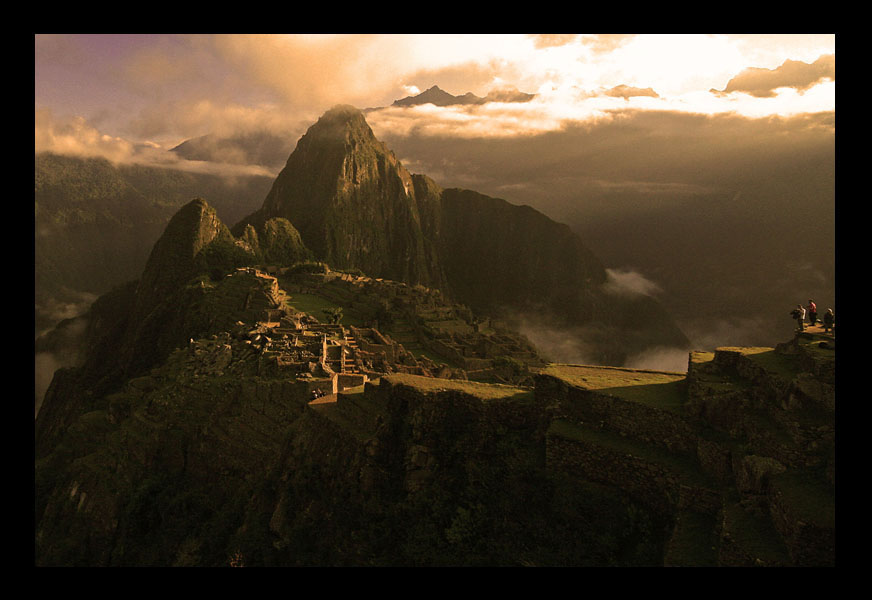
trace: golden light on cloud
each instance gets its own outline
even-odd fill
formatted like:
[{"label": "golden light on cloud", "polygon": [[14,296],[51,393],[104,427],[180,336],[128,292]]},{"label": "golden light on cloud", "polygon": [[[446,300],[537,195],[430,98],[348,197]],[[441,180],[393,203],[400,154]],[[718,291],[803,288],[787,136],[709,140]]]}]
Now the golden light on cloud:
[{"label": "golden light on cloud", "polygon": [[[37,36],[36,108],[54,106],[84,119],[77,135],[83,137],[88,126],[109,136],[109,141],[82,146],[124,149],[110,140],[155,141],[165,146],[208,133],[220,134],[241,129],[301,132],[331,106],[342,103],[365,108],[385,107],[366,116],[376,131],[462,137],[504,137],[534,134],[611,119],[621,111],[673,111],[710,115],[731,113],[749,117],[783,116],[835,110],[835,36],[683,35],[368,34],[198,35],[176,36]],[[391,108],[392,101],[418,94],[434,85],[457,95],[472,93],[482,97],[503,86],[536,95],[530,102],[502,102],[468,106]]]}]

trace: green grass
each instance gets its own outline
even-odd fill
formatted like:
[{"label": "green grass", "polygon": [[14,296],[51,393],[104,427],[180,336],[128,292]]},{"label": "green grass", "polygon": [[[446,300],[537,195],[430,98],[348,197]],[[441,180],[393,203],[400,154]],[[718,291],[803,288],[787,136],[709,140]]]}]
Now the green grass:
[{"label": "green grass", "polygon": [[574,386],[657,408],[673,411],[680,411],[686,398],[685,383],[686,378],[685,374],[622,369],[609,367],[596,367],[569,365],[549,365],[541,373],[556,377]]},{"label": "green grass", "polygon": [[776,353],[773,347],[723,347],[717,349],[720,350],[738,352],[748,358],[771,374],[788,379],[791,379],[801,372],[796,356]]},{"label": "green grass", "polygon": [[421,348],[408,347],[404,344],[404,348],[417,358],[426,358],[438,364],[443,364],[453,369],[463,368],[456,363],[431,351]]},{"label": "green grass", "polygon": [[475,329],[465,321],[456,319],[451,320],[445,320],[439,321],[429,320],[426,322],[428,326],[436,330],[454,333],[459,333],[463,334],[472,332]]},{"label": "green grass", "polygon": [[528,390],[511,386],[498,384],[490,384],[470,381],[441,379],[407,374],[392,374],[381,378],[391,383],[405,385],[425,393],[436,393],[444,391],[459,391],[474,396],[483,400],[499,400],[503,399],[524,400],[533,400],[533,393]]},{"label": "green grass", "polygon": [[792,379],[801,372],[796,356],[778,354],[773,350],[766,352],[757,353],[752,356],[752,360],[768,372],[787,379]]},{"label": "green grass", "polygon": [[313,294],[300,294],[296,293],[287,295],[286,303],[298,311],[306,313],[313,316],[323,323],[327,323],[327,318],[323,310],[328,309],[332,310],[341,307],[343,311],[342,325],[358,327],[365,327],[367,324],[359,313],[353,309],[341,305],[319,295]]},{"label": "green grass", "polygon": [[690,359],[692,363],[697,364],[709,363],[709,362],[713,361],[715,355],[714,352],[704,351],[694,351],[690,353]]}]

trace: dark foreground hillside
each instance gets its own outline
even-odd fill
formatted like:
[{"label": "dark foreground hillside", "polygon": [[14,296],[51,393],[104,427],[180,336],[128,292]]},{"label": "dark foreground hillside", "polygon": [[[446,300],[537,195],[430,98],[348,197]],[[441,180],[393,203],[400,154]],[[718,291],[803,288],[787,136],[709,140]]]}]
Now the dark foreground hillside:
[{"label": "dark foreground hillside", "polygon": [[834,565],[834,490],[832,350],[803,337],[778,349],[729,349],[692,357],[688,375],[555,364],[541,372],[533,389],[396,373],[313,401],[307,382],[255,375],[256,361],[240,342],[220,337],[196,341],[150,372],[90,405],[37,461],[36,560],[38,565],[313,566],[341,565],[710,566]]},{"label": "dark foreground hillside", "polygon": [[[805,334],[777,348],[726,348],[690,356],[688,374],[544,363],[522,338],[423,287],[329,271],[323,264],[303,261],[269,274],[246,264],[277,250],[299,250],[291,225],[275,229],[276,236],[234,238],[207,204],[197,200],[178,212],[156,245],[140,280],[102,296],[81,320],[88,351],[80,366],[57,371],[35,423],[35,561],[37,565],[294,566],[323,565],[829,565],[834,563],[834,338]],[[340,299],[350,312],[347,327],[334,306],[313,299]],[[378,329],[404,336],[402,344]]]}]

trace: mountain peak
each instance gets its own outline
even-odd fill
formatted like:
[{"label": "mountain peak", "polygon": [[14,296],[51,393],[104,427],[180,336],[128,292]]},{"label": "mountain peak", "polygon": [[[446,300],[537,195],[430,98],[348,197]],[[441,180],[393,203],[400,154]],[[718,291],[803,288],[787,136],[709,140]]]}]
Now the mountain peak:
[{"label": "mountain peak", "polygon": [[457,97],[443,90],[435,85],[425,91],[417,95],[397,100],[392,104],[395,106],[409,106],[429,103],[438,106],[446,106],[460,103],[464,103]]},{"label": "mountain peak", "polygon": [[312,142],[323,143],[335,143],[355,145],[361,142],[374,142],[376,138],[369,126],[362,111],[354,106],[341,104],[333,107],[324,113],[315,124],[311,126],[301,141],[305,139],[307,144]]}]

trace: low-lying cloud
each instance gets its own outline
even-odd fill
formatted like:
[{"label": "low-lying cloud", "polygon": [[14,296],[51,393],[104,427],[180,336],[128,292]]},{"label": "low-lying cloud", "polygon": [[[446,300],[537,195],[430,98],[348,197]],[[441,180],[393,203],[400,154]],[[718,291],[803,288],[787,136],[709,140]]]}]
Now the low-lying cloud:
[{"label": "low-lying cloud", "polygon": [[607,279],[603,287],[606,292],[617,295],[639,295],[654,296],[662,291],[660,286],[647,278],[639,272],[627,269],[606,269]]},{"label": "low-lying cloud", "polygon": [[39,351],[35,353],[34,374],[34,416],[36,417],[41,407],[46,392],[50,385],[56,371],[61,368],[76,366],[80,364],[84,355],[84,349],[82,343],[86,326],[86,319],[76,319],[68,322],[62,327],[55,330],[53,334],[54,338],[51,344],[51,350]]},{"label": "low-lying cloud", "polygon": [[689,356],[689,352],[685,349],[666,347],[657,347],[645,351],[639,354],[628,358],[624,365],[628,368],[683,373],[687,372]]},{"label": "low-lying cloud", "polygon": [[534,319],[527,315],[517,315],[512,323],[514,328],[528,339],[537,349],[542,357],[551,362],[567,364],[596,364],[596,350],[593,344],[585,340],[590,339],[581,328],[567,328],[541,318]]},{"label": "low-lying cloud", "polygon": [[207,161],[184,160],[164,147],[155,143],[144,143],[134,144],[120,137],[105,134],[81,117],[58,118],[48,110],[37,110],[35,125],[35,153],[45,152],[91,158],[103,158],[115,164],[135,164],[176,169],[199,173],[233,177],[254,175],[267,176],[276,176],[275,170],[259,165],[236,164]]}]

